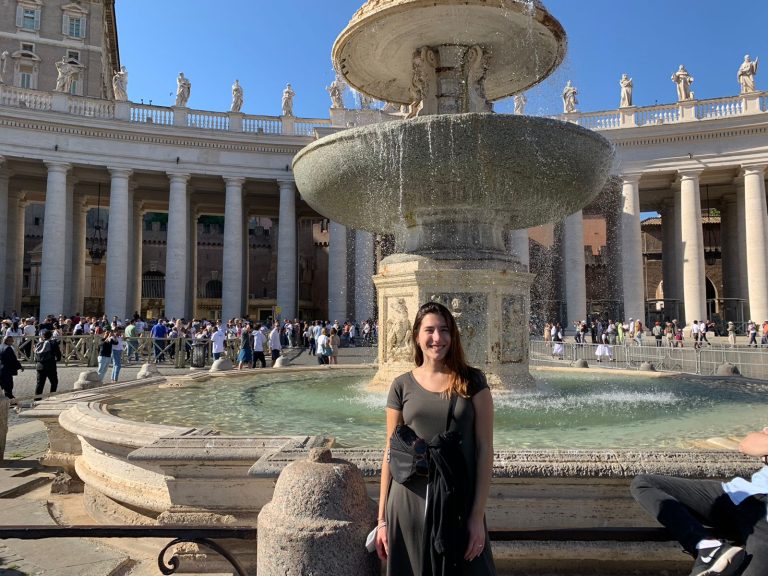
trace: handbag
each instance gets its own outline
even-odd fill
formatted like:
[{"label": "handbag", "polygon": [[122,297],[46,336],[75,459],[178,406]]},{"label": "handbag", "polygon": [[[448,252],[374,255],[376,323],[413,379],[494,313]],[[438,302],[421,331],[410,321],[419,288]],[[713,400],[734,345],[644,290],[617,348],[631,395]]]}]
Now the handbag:
[{"label": "handbag", "polygon": [[[395,429],[390,439],[387,458],[392,479],[402,485],[418,477],[428,478],[429,470],[429,453],[427,441],[417,435],[412,428],[404,424],[399,424]],[[451,397],[446,425],[446,431],[450,427],[454,412],[457,397],[454,393]]]}]

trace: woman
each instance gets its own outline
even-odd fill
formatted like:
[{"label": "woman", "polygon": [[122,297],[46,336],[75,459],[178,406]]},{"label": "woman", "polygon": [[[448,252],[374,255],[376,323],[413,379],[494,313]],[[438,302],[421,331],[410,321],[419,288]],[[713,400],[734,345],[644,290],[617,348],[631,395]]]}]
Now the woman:
[{"label": "woman", "polygon": [[242,370],[243,366],[251,367],[252,363],[252,342],[249,325],[245,325],[242,329],[240,335],[240,350],[238,356],[238,370]]},{"label": "woman", "polygon": [[[430,302],[420,307],[413,324],[411,337],[415,353],[415,369],[394,379],[387,401],[387,442],[382,467],[376,546],[379,557],[387,562],[388,573],[403,576],[422,574],[422,566],[431,563],[434,569],[435,547],[425,548],[423,535],[429,527],[425,521],[425,512],[428,478],[416,477],[403,485],[392,481],[388,461],[389,439],[398,424],[408,424],[419,437],[431,441],[445,430],[451,404],[455,404],[451,429],[459,432],[462,438],[461,451],[467,469],[466,488],[458,493],[466,495],[467,520],[463,540],[466,544],[452,550],[457,556],[458,566],[455,575],[496,575],[485,524],[485,507],[490,485],[493,461],[493,400],[483,373],[467,365],[455,320],[447,308],[438,303]],[[445,573],[433,569],[432,574]],[[434,524],[428,533],[434,534]]]},{"label": "woman", "polygon": [[322,328],[320,334],[316,342],[318,364],[323,365],[330,365],[330,357],[332,354],[332,349],[329,336],[326,328]]},{"label": "woman", "polygon": [[112,358],[112,353],[113,345],[117,342],[112,336],[111,332],[106,331],[101,342],[99,347],[98,368],[99,381],[103,382],[105,376],[110,362]]},{"label": "woman", "polygon": [[338,364],[337,354],[341,344],[337,329],[332,327],[330,338],[329,336],[331,350],[332,350],[331,354],[329,358],[330,364]]},{"label": "woman", "polygon": [[23,367],[19,361],[14,350],[14,336],[10,335],[6,335],[0,348],[0,387],[4,393],[5,397],[12,401],[11,404],[15,404],[13,392],[13,377],[17,375],[19,370],[24,371]]},{"label": "woman", "polygon": [[112,349],[112,366],[111,381],[112,383],[117,382],[122,365],[122,357],[125,346],[122,334],[122,329],[119,328],[115,330],[113,338],[114,342]]}]

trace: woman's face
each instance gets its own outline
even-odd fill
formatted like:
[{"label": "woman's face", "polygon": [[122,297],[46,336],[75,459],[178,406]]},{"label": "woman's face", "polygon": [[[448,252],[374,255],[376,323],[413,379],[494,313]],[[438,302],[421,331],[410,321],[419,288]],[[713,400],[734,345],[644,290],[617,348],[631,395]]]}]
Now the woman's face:
[{"label": "woman's face", "polygon": [[450,348],[451,340],[450,329],[448,323],[439,314],[427,314],[424,317],[419,328],[418,339],[418,344],[424,356],[424,360],[440,361],[444,360]]}]

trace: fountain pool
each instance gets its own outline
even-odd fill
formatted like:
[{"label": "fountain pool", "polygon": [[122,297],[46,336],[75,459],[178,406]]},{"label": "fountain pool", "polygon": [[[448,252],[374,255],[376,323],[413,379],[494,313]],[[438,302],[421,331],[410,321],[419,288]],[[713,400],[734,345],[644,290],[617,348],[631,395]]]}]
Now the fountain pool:
[{"label": "fountain pool", "polygon": [[[534,371],[534,385],[529,391],[495,391],[495,441],[498,449],[674,449],[695,447],[697,441],[711,437],[738,436],[765,426],[766,414],[764,402],[768,384],[718,378],[634,374],[588,374],[565,371]],[[142,387],[113,397],[108,402],[110,412],[126,420],[179,426],[210,426],[228,435],[290,435],[313,434],[334,437],[340,447],[377,448],[383,444],[386,392],[367,388],[372,371],[347,368],[343,371],[331,370],[264,374],[194,381],[181,388]]]}]

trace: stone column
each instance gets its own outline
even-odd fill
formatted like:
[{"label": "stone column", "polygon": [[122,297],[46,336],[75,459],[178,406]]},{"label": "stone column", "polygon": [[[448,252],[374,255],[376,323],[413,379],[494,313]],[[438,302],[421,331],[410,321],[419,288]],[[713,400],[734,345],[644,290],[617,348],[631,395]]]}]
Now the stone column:
[{"label": "stone column", "polygon": [[64,240],[65,244],[65,259],[64,296],[65,316],[74,312],[70,307],[73,297],[72,293],[74,272],[72,265],[74,245],[74,191],[76,182],[74,177],[70,176],[67,182],[66,209],[66,231]]},{"label": "stone column", "polygon": [[226,188],[222,281],[222,315],[224,319],[243,316],[244,311],[243,274],[243,255],[246,244],[245,243],[243,225],[243,197],[242,186],[245,178],[225,178]]},{"label": "stone column", "polygon": [[[721,218],[721,232],[720,236],[722,259],[723,296],[727,299],[738,298],[740,293],[739,278],[739,271],[740,263],[737,230],[743,226],[737,219],[736,194],[725,194],[722,201]],[[727,303],[726,308],[731,309],[732,305]],[[725,318],[725,320],[733,320],[733,318]]]},{"label": "stone column", "polygon": [[143,316],[142,305],[143,273],[143,202],[134,200],[133,205],[133,229],[132,242],[133,246],[132,255],[133,260],[132,264],[135,281],[133,288],[133,304],[130,308],[129,312],[137,311]]},{"label": "stone column", "polygon": [[[746,253],[746,230],[743,224],[746,220],[745,207],[745,198],[744,179],[741,175],[735,179],[736,191],[736,216],[739,226],[735,232],[738,249],[738,253],[743,257]],[[749,298],[748,279],[748,265],[741,259],[739,270],[739,292],[738,297],[748,302]]]},{"label": "stone column", "polygon": [[278,181],[280,193],[278,243],[277,280],[277,305],[282,309],[279,315],[283,318],[294,318],[297,314],[297,249],[296,226],[296,194],[295,181]]},{"label": "stone column", "polygon": [[703,170],[680,171],[681,191],[681,228],[683,283],[683,294],[686,325],[691,325],[693,320],[701,320],[706,318],[706,285],[701,205],[699,177]]},{"label": "stone column", "polygon": [[131,271],[129,261],[129,243],[131,208],[129,185],[129,181],[132,171],[123,169],[109,168],[111,176],[106,269],[105,296],[105,313],[110,320],[116,315],[121,321],[127,317],[128,289],[128,280]]},{"label": "stone column", "polygon": [[329,230],[328,290],[328,317],[331,322],[338,319],[341,324],[347,319],[347,254],[346,227],[331,220]]},{"label": "stone column", "polygon": [[565,328],[570,329],[574,321],[581,321],[586,319],[586,287],[583,218],[582,210],[568,216],[564,221],[564,260],[567,315],[568,324]]},{"label": "stone column", "polygon": [[71,164],[56,162],[45,162],[48,169],[44,218],[40,305],[39,317],[43,318],[50,313],[57,316],[62,313],[67,313],[64,288],[66,261],[66,252],[67,218],[66,214],[67,204],[67,177]]},{"label": "stone column", "polygon": [[6,309],[6,285],[9,279],[7,268],[8,231],[9,197],[9,171],[3,166],[5,159],[0,155],[0,313],[5,312],[10,313],[12,309]]},{"label": "stone column", "polygon": [[355,310],[354,319],[359,322],[374,317],[375,291],[373,281],[373,276],[375,272],[374,249],[374,242],[373,235],[369,232],[358,230],[355,233]]},{"label": "stone column", "polygon": [[198,238],[198,226],[199,214],[196,207],[190,207],[190,215],[188,224],[189,236],[188,262],[187,271],[187,291],[185,307],[186,313],[185,319],[192,319],[196,314],[197,288],[198,288],[197,279]]},{"label": "stone column", "polygon": [[167,231],[165,284],[165,315],[168,319],[185,317],[185,307],[187,300],[187,274],[189,242],[189,200],[187,185],[190,175],[182,173],[169,173],[170,183],[169,212]]},{"label": "stone column", "polygon": [[73,203],[73,207],[72,256],[71,260],[72,274],[72,286],[70,304],[70,312],[82,314],[84,306],[84,297],[87,239],[87,218],[88,208],[82,197],[77,197]]},{"label": "stone column", "polygon": [[675,220],[678,214],[675,212],[674,199],[671,198],[664,201],[660,209],[662,230],[662,269],[664,300],[679,300],[678,288],[676,284],[677,277],[676,272],[677,261],[676,257],[678,244],[676,240],[675,231]]},{"label": "stone column", "polygon": [[760,323],[768,319],[768,216],[766,204],[765,175],[766,165],[743,166],[744,172],[745,198],[745,214],[744,227],[746,235],[746,263],[748,271],[748,280],[750,315],[753,321]]},{"label": "stone column", "polygon": [[520,229],[518,230],[509,231],[508,239],[510,252],[515,256],[526,272],[530,269],[530,260],[529,237],[528,229]]},{"label": "stone column", "polygon": [[624,309],[624,319],[635,318],[642,318],[645,324],[645,304],[644,300],[645,290],[643,275],[643,263],[641,237],[640,216],[639,187],[640,174],[624,174],[622,178],[622,209],[620,230],[622,245],[622,266]]},{"label": "stone column", "polygon": [[7,277],[4,309],[9,313],[13,310],[21,313],[21,306],[23,279],[24,242],[25,228],[25,216],[26,202],[23,194],[16,191],[9,191],[8,199],[7,242],[6,269]]}]

